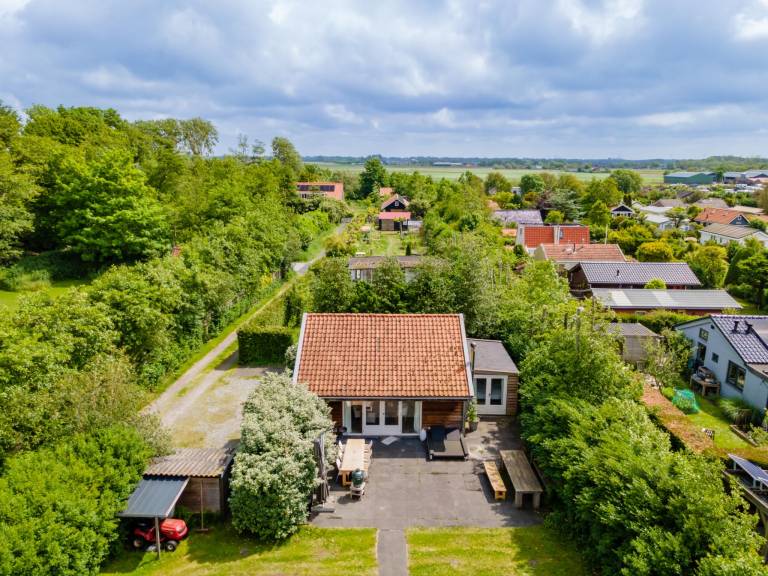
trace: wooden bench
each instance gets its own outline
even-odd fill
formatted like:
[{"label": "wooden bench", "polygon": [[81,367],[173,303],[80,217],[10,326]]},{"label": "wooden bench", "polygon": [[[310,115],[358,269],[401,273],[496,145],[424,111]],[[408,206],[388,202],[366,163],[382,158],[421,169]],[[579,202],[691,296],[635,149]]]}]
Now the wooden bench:
[{"label": "wooden bench", "polygon": [[495,461],[484,461],[483,464],[486,474],[493,490],[495,499],[498,500],[502,500],[506,499],[507,490]]},{"label": "wooden bench", "polygon": [[540,504],[540,499],[543,489],[539,481],[529,463],[525,454],[522,450],[502,450],[501,453],[502,460],[512,483],[515,493],[515,506],[521,508],[523,504],[523,496],[526,494],[531,494],[533,498],[533,505],[534,509],[538,509]]}]

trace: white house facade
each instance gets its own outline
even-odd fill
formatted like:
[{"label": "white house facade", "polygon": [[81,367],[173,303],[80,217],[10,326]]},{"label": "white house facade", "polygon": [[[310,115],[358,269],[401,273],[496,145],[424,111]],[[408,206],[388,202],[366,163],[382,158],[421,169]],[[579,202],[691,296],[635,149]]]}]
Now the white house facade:
[{"label": "white house facade", "polygon": [[713,315],[678,325],[676,329],[681,332],[691,341],[694,366],[703,365],[714,373],[720,384],[721,396],[739,398],[760,409],[768,408],[768,316],[718,315]]}]

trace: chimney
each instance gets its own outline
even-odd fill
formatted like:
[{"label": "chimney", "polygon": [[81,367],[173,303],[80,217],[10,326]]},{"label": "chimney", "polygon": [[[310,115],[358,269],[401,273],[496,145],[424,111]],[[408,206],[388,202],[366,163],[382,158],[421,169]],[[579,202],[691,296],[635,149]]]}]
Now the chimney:
[{"label": "chimney", "polygon": [[616,272],[616,276],[617,278],[620,274],[620,271],[617,267]]},{"label": "chimney", "polygon": [[733,334],[734,333],[738,332],[740,320],[735,320],[734,323],[732,330]]},{"label": "chimney", "polygon": [[476,352],[476,343],[474,342],[470,342],[470,365],[472,374],[474,375],[475,360]]},{"label": "chimney", "polygon": [[753,324],[747,321],[745,321],[745,333],[749,333],[752,331],[753,325]]}]

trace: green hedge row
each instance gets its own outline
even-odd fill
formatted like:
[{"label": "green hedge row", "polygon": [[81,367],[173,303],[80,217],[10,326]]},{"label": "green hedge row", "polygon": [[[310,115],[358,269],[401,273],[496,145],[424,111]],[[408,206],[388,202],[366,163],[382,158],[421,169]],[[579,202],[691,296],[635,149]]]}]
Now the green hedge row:
[{"label": "green hedge row", "polygon": [[666,328],[672,329],[676,325],[695,319],[699,317],[686,314],[663,310],[659,310],[644,314],[625,314],[623,313],[617,314],[617,318],[620,322],[627,323],[636,322],[642,324],[659,335]]},{"label": "green hedge row", "polygon": [[293,342],[293,330],[289,328],[280,326],[266,326],[250,323],[238,330],[239,358],[240,364],[269,363],[283,363],[286,350]]}]

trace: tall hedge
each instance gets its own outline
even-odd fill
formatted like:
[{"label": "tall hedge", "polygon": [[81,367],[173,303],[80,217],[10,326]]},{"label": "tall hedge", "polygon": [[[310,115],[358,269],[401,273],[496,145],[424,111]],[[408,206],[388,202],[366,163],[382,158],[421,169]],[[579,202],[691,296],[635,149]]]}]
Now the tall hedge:
[{"label": "tall hedge", "polygon": [[293,342],[293,333],[292,329],[280,326],[265,326],[249,323],[238,331],[239,359],[242,364],[265,363],[283,363],[287,349]]}]

